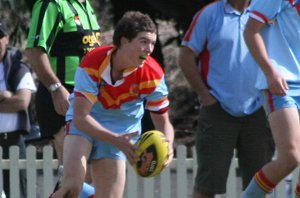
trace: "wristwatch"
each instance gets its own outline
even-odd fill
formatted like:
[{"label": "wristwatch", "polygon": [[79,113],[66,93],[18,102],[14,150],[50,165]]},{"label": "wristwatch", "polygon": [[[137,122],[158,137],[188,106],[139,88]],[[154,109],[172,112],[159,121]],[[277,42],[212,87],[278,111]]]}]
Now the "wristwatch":
[{"label": "wristwatch", "polygon": [[50,84],[48,88],[50,92],[54,92],[59,89],[62,85],[59,81],[58,83],[56,83]]}]

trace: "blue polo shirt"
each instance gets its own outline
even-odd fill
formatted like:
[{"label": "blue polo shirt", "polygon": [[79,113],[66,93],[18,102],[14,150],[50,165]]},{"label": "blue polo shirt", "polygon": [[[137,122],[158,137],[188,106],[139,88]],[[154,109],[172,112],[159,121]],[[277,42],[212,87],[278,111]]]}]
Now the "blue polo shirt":
[{"label": "blue polo shirt", "polygon": [[198,12],[195,16],[181,44],[188,47],[196,54],[199,55],[199,71],[202,78],[209,88],[212,95],[218,100],[225,111],[234,116],[238,117],[248,115],[254,112],[262,106],[262,98],[258,90],[254,87],[258,70],[258,66],[248,50],[243,37],[243,32],[249,16],[249,11],[247,10],[241,13],[233,9],[229,3],[225,0],[221,0],[210,4]]},{"label": "blue polo shirt", "polygon": [[[300,32],[300,27],[300,1],[292,0],[253,0],[251,6],[251,14],[249,16],[261,22],[266,24],[261,33],[265,43],[268,54],[273,66],[286,80],[289,86],[288,95],[295,96],[300,96]],[[266,89],[268,86],[264,74],[260,71],[258,76],[257,87],[260,89]]]}]

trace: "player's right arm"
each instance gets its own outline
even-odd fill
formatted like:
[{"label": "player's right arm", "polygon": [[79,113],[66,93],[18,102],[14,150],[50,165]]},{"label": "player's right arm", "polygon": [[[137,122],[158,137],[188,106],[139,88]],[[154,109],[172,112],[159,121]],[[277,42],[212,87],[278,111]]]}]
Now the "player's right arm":
[{"label": "player's right arm", "polygon": [[[247,22],[244,33],[244,38],[249,50],[256,61],[264,73],[264,74],[267,79],[268,87],[271,93],[278,95],[285,95],[288,88],[287,82],[286,82],[279,72],[277,72],[270,59],[267,51],[265,43],[261,34],[263,28],[267,28],[273,23],[275,18],[278,14],[282,8],[282,0],[267,0],[263,1],[257,0],[253,0],[250,7],[251,11],[250,16]],[[290,2],[286,2],[287,4]],[[265,31],[269,31],[268,29]]]},{"label": "player's right arm", "polygon": [[137,156],[135,152],[137,148],[133,143],[131,139],[138,134],[138,132],[118,134],[111,131],[104,127],[96,120],[89,114],[93,105],[89,99],[79,93],[74,92],[76,95],[74,101],[74,106],[73,121],[76,128],[84,132],[90,136],[94,139],[98,141],[104,141],[114,145],[120,149],[126,156],[129,162],[132,164],[137,160]]},{"label": "player's right arm", "polygon": [[267,53],[266,47],[262,37],[260,33],[263,28],[266,24],[259,21],[255,19],[250,17],[248,21],[245,29],[244,34],[245,41],[252,55],[264,73],[267,79],[269,89],[273,94],[278,95],[286,95],[286,91],[288,88],[287,82],[285,80],[275,69],[272,64]]},{"label": "player's right arm", "polygon": [[[89,67],[94,64],[88,60],[94,60],[94,57],[90,58],[86,56],[83,60],[80,65],[77,69],[75,75],[74,102],[70,109],[73,109],[72,119],[76,128],[90,136],[97,141],[104,141],[116,146],[124,153],[131,164],[132,164],[137,160],[137,156],[135,152],[137,148],[132,141],[132,137],[137,135],[139,132],[120,133],[116,133],[105,127],[90,114],[93,106],[98,102],[99,88],[98,82],[100,77],[98,74],[98,68]],[[97,112],[100,114],[102,112]],[[117,125],[119,123],[114,123]]]}]

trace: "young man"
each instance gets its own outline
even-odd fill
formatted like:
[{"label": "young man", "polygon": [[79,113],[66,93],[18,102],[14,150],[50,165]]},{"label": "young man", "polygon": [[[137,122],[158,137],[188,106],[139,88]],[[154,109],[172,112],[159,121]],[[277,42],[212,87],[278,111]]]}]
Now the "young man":
[{"label": "young man", "polygon": [[[183,72],[190,84],[199,95],[201,100],[201,106],[198,123],[199,128],[196,134],[196,147],[198,163],[198,167],[194,189],[194,198],[212,198],[217,194],[222,194],[226,192],[226,183],[230,165],[233,157],[237,156],[243,184],[243,189],[246,187],[257,170],[272,159],[274,148],[272,137],[262,105],[262,98],[258,90],[253,86],[256,79],[257,67],[253,58],[249,52],[242,36],[249,15],[248,8],[250,0],[220,0],[212,3],[200,10],[195,16],[182,42],[183,47],[180,48],[179,63]],[[235,148],[237,152],[235,156],[234,155]]]},{"label": "young man", "polygon": [[[9,146],[19,146],[20,152],[20,158],[26,158],[26,148],[24,140],[24,135],[29,133],[30,129],[30,124],[28,110],[29,105],[31,100],[32,92],[37,90],[32,76],[30,70],[26,64],[21,61],[22,55],[20,51],[15,48],[9,48],[9,39],[10,29],[4,20],[0,20],[0,127],[0,145],[3,150],[3,159],[9,159]],[[5,170],[3,173],[3,187],[6,197],[11,197],[10,191],[14,188],[10,184],[9,170]],[[23,198],[27,197],[26,190],[26,173],[23,169],[20,173],[20,197]]]},{"label": "young man", "polygon": [[53,138],[54,145],[60,165],[62,161],[62,152],[64,136],[65,114],[69,106],[69,93],[73,91],[75,71],[82,57],[89,51],[100,45],[100,29],[93,8],[88,0],[57,1],[53,0],[37,0],[33,7],[31,24],[28,37],[27,50],[26,50],[30,63],[40,82],[36,96],[36,103],[37,117],[41,132],[42,138]]},{"label": "young man", "polygon": [[79,197],[85,173],[87,160],[91,160],[91,168],[96,197],[111,198],[123,198],[126,176],[126,157],[132,165],[137,159],[135,152],[137,148],[134,144],[141,132],[141,121],[144,111],[144,101],[146,101],[146,108],[151,111],[151,117],[156,129],[165,132],[170,144],[169,149],[169,158],[166,165],[170,163],[173,156],[173,147],[174,131],[169,119],[168,110],[169,101],[167,97],[168,93],[163,71],[159,64],[150,56],[157,38],[155,25],[148,15],[137,12],[127,12],[115,27],[113,38],[114,46],[103,46],[96,49],[85,56],[76,72],[74,92],[71,96],[71,105],[66,117],[68,122],[64,146],[64,158],[63,162],[65,169],[62,186],[52,197],[59,198],[64,197]]},{"label": "young man", "polygon": [[[300,101],[300,38],[299,34],[300,28],[300,0],[252,0],[251,5],[251,14],[244,33],[245,39],[252,54],[261,68],[256,85],[264,94],[265,107],[277,149],[277,158],[273,161],[267,164],[260,170],[255,175],[243,194],[242,198],[261,198],[272,191],[277,184],[294,170],[300,164],[300,121],[299,117]],[[299,180],[295,191],[296,197],[300,197],[300,182]]]}]

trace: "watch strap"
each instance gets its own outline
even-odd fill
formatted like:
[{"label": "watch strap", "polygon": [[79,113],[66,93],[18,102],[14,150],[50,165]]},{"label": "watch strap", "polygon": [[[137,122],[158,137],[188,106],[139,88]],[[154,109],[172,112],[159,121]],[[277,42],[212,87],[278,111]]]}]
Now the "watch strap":
[{"label": "watch strap", "polygon": [[54,83],[49,85],[48,89],[50,92],[54,92],[59,89],[62,85],[59,81],[58,83]]}]

